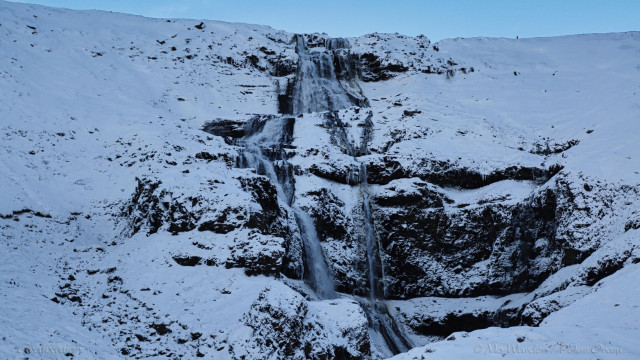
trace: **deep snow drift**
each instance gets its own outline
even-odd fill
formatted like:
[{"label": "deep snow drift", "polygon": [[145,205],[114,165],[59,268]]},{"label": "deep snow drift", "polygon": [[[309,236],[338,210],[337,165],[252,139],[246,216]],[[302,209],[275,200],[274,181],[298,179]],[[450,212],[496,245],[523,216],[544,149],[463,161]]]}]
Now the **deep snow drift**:
[{"label": "deep snow drift", "polygon": [[206,21],[153,19],[95,11],[72,11],[0,1],[0,241],[0,352],[3,358],[77,358],[370,359],[393,356],[367,303],[413,348],[400,359],[520,358],[639,359],[640,277],[640,33],[598,34],[536,39],[451,39],[432,44],[427,38],[378,33],[350,39],[331,39],[325,34],[297,35],[263,26]]}]

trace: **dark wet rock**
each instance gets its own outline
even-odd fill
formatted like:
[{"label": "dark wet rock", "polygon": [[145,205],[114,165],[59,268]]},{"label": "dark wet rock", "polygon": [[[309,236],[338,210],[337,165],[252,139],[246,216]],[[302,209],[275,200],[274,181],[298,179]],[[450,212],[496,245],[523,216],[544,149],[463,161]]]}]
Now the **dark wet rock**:
[{"label": "dark wet rock", "polygon": [[367,164],[368,182],[371,184],[387,184],[393,180],[413,177],[408,170],[403,167],[399,161],[389,156],[382,157],[380,162],[377,161]]},{"label": "dark wet rock", "polygon": [[245,214],[242,208],[234,207],[227,207],[214,219],[201,222],[198,227],[198,231],[211,231],[220,234],[226,234],[244,225],[245,221],[246,221]]},{"label": "dark wet rock", "polygon": [[589,286],[592,286],[602,279],[608,276],[613,274],[622,268],[625,264],[627,260],[631,255],[630,251],[622,256],[614,257],[605,257],[599,260],[596,266],[588,267],[585,272],[584,277],[584,283]]},{"label": "dark wet rock", "polygon": [[637,218],[629,220],[625,223],[624,231],[626,232],[633,229],[640,229],[640,217],[637,217]]},{"label": "dark wet rock", "polygon": [[172,332],[172,330],[170,329],[168,324],[160,323],[159,324],[153,323],[148,326],[155,330],[158,335],[165,335]]},{"label": "dark wet rock", "polygon": [[227,268],[234,267],[239,267],[244,268],[246,273],[250,275],[264,274],[271,275],[277,275],[285,271],[284,266],[284,259],[287,251],[285,241],[282,237],[262,234],[252,230],[249,234],[243,233],[234,240],[234,245],[231,250],[231,256],[226,265]]},{"label": "dark wet rock", "polygon": [[242,138],[245,134],[245,122],[239,121],[221,119],[218,119],[207,122],[203,127],[203,131],[210,133],[214,135],[221,136],[227,138]]},{"label": "dark wet rock", "polygon": [[443,166],[439,169],[417,174],[416,175],[429,182],[443,186],[450,186],[471,189],[483,187],[492,183],[504,180],[527,180],[534,181],[541,184],[545,182],[561,170],[561,167],[551,167],[547,169],[534,167],[514,166],[508,167],[504,169],[496,170],[489,174],[483,174],[467,168],[458,168],[451,166],[447,163],[440,163],[435,166]]},{"label": "dark wet rock", "polygon": [[334,182],[344,184],[349,184],[349,175],[351,168],[345,167],[338,167],[320,166],[317,164],[313,164],[308,169],[310,173],[321,178],[333,181]]},{"label": "dark wet rock", "polygon": [[258,229],[263,233],[268,234],[277,225],[277,221],[281,213],[281,209],[278,200],[276,188],[267,178],[258,176],[249,178],[239,178],[242,188],[250,193],[261,208],[261,211],[255,212],[251,212],[246,227]]},{"label": "dark wet rock", "polygon": [[[562,176],[556,179],[557,192],[563,201],[559,203],[559,212],[561,216],[557,237],[563,248],[563,266],[580,263],[601,246],[611,239],[612,233],[606,230],[608,222],[622,215],[617,209],[623,208],[628,203],[637,201],[640,192],[640,188],[625,185],[619,186],[598,181],[590,181],[579,174],[575,176]],[[587,191],[584,187],[584,182],[589,182],[593,190]]]},{"label": "dark wet rock", "polygon": [[198,256],[184,256],[176,255],[178,256],[173,256],[173,260],[178,264],[182,266],[195,266],[201,263],[202,258]]},{"label": "dark wet rock", "polygon": [[251,194],[254,200],[258,203],[260,210],[254,208],[248,209],[245,219],[245,212],[240,212],[236,209],[224,210],[218,219],[203,222],[200,226],[200,230],[210,230],[216,232],[234,231],[241,226],[252,230],[248,232],[239,232],[235,237],[234,244],[231,250],[231,256],[226,263],[226,267],[240,267],[245,268],[246,273],[251,275],[260,274],[267,274],[276,275],[283,273],[292,277],[299,277],[302,270],[302,254],[300,237],[291,214],[281,207],[278,201],[276,189],[267,178],[260,176],[246,178],[239,178],[242,188]]},{"label": "dark wet rock", "polygon": [[474,298],[450,298],[428,297],[408,300],[406,305],[399,302],[391,302],[390,306],[401,305],[403,307],[397,307],[395,312],[397,317],[414,332],[421,335],[445,337],[455,332],[464,331],[471,331],[496,325],[496,314],[500,311],[501,305],[505,302],[505,298],[495,298],[486,296]]},{"label": "dark wet rock", "polygon": [[294,74],[297,70],[297,63],[292,59],[290,58],[280,57],[270,58],[270,64],[272,69],[271,72],[272,76],[281,77],[288,76]]},{"label": "dark wet rock", "polygon": [[[394,192],[393,187],[399,180],[391,183],[374,194],[373,201],[376,227],[382,245],[387,296],[398,298],[426,296],[463,296],[502,295],[533,290],[552,274],[564,266],[580,263],[600,246],[592,240],[596,235],[605,242],[608,235],[598,219],[615,216],[614,200],[619,203],[622,195],[638,197],[635,189],[606,190],[601,184],[598,191],[585,191],[583,179],[562,174],[551,183],[540,188],[529,197],[516,203],[500,198],[488,202],[482,201],[457,207],[436,191],[424,186],[408,190],[403,186],[404,193]],[[589,286],[620,269],[631,254],[620,254],[603,258],[584,272],[582,283]],[[433,199],[426,204],[418,199]],[[513,317],[519,314],[504,314]]]},{"label": "dark wet rock", "polygon": [[[10,213],[4,214],[0,214],[0,218],[3,219],[17,219],[20,215],[27,214],[31,214],[34,216],[49,219],[53,217],[49,214],[43,213],[39,211],[35,211],[27,208],[24,208],[19,210],[15,210]],[[78,214],[74,215],[73,213],[71,214],[75,216],[80,214]]]},{"label": "dark wet rock", "polygon": [[308,48],[325,47],[326,47],[327,43],[327,39],[329,39],[328,35],[326,34],[322,34],[314,33],[312,34],[306,34],[302,35],[304,36],[306,40],[306,44]]},{"label": "dark wet rock", "polygon": [[379,57],[372,53],[362,53],[359,58],[360,64],[360,79],[367,82],[372,81],[378,81],[387,80],[393,77],[399,73],[406,72],[409,68],[400,63],[388,64],[383,64]]},{"label": "dark wet rock", "polygon": [[[285,209],[280,207],[275,187],[265,177],[253,175],[238,178],[238,187],[250,194],[250,201],[243,205],[216,209],[215,199],[200,196],[194,197],[184,193],[177,197],[172,190],[164,188],[158,179],[138,179],[138,185],[130,201],[123,206],[121,214],[126,220],[131,235],[143,230],[149,235],[165,230],[173,234],[194,230],[207,231],[222,235],[235,233],[234,240],[229,258],[221,261],[212,253],[205,262],[201,251],[210,249],[205,245],[199,244],[198,254],[187,253],[174,256],[174,261],[183,266],[193,266],[201,264],[212,265],[222,263],[229,267],[243,267],[248,274],[266,274],[278,276],[282,273],[292,277],[299,277],[302,272],[302,248],[299,234],[293,218]],[[206,158],[208,153],[202,152],[201,158]],[[210,185],[215,186],[215,180]]]},{"label": "dark wet rock", "polygon": [[313,191],[302,195],[306,201],[310,201],[314,205],[306,210],[314,221],[319,238],[326,250],[327,262],[331,270],[337,291],[362,295],[366,295],[367,291],[366,279],[364,275],[366,271],[366,252],[358,235],[360,231],[359,224],[354,223],[351,214],[345,211],[345,204],[327,188],[322,188],[317,191]]},{"label": "dark wet rock", "polygon": [[[307,302],[300,296],[294,293],[289,297],[274,293],[267,289],[260,293],[256,301],[252,304],[251,309],[244,317],[245,324],[253,329],[254,335],[255,347],[261,349],[260,353],[264,354],[273,353],[273,358],[293,358],[297,351],[303,347],[300,336],[303,332],[303,322],[308,310]],[[234,355],[234,348],[231,353]]]},{"label": "dark wet rock", "polygon": [[327,188],[323,188],[317,191],[309,192],[303,196],[312,198],[316,202],[317,206],[312,209],[309,209],[314,220],[319,236],[323,239],[343,239],[345,235],[349,237],[347,230],[346,220],[340,210],[344,207],[344,203],[334,195]]},{"label": "dark wet rock", "polygon": [[[515,206],[498,203],[464,208],[455,211],[447,210],[437,201],[425,209],[420,204],[389,208],[378,207],[375,212],[376,224],[384,254],[387,296],[399,298],[434,295],[441,296],[474,296],[490,294],[505,294],[531,290],[559,266],[561,252],[554,240],[556,226],[556,198],[552,191],[544,191]],[[438,199],[439,194],[431,194],[432,198]],[[488,261],[485,266],[479,265]],[[548,264],[541,267],[540,263]]]},{"label": "dark wet rock", "polygon": [[512,166],[502,169],[498,169],[488,174],[482,174],[476,170],[461,166],[453,162],[431,159],[425,159],[411,169],[406,168],[397,160],[390,156],[381,156],[379,161],[373,161],[367,164],[368,182],[372,184],[386,184],[393,180],[404,178],[417,177],[434,184],[446,187],[458,187],[468,189],[479,188],[503,180],[530,180],[541,184],[547,181],[561,170],[561,166],[553,166],[546,168],[519,166]]},{"label": "dark wet rock", "polygon": [[198,228],[198,231],[211,231],[215,233],[221,234],[225,234],[230,232],[236,229],[238,227],[234,224],[229,224],[223,221],[217,220],[212,221],[206,221],[201,223]]},{"label": "dark wet rock", "polygon": [[256,55],[248,55],[250,56],[246,56],[246,63],[250,64],[253,67],[261,71],[265,71],[268,69],[267,68],[260,65],[260,58]]},{"label": "dark wet rock", "polygon": [[144,228],[148,234],[156,233],[163,225],[167,224],[169,231],[175,233],[189,231],[195,228],[198,220],[199,216],[186,207],[184,203],[175,198],[171,192],[164,189],[160,190],[161,181],[156,179],[142,179],[136,178],[137,186],[129,203],[124,206],[122,215],[129,219],[132,235]]},{"label": "dark wet rock", "polygon": [[404,183],[409,183],[410,186],[401,187],[393,182],[388,184],[376,191],[376,194],[373,200],[374,205],[385,207],[411,207],[413,206],[421,208],[442,208],[445,196],[437,191],[433,186],[416,178],[411,179],[405,179]]},{"label": "dark wet rock", "polygon": [[293,114],[293,99],[294,81],[289,81],[288,79],[285,89],[278,88],[278,112],[281,114]]},{"label": "dark wet rock", "polygon": [[419,110],[404,110],[403,115],[408,117],[413,116],[417,114],[419,114],[422,112]]},{"label": "dark wet rock", "polygon": [[553,142],[548,139],[542,143],[536,143],[533,147],[529,152],[534,154],[541,155],[545,155],[558,154],[563,152],[579,144],[580,141],[576,139],[569,140],[565,142]]}]

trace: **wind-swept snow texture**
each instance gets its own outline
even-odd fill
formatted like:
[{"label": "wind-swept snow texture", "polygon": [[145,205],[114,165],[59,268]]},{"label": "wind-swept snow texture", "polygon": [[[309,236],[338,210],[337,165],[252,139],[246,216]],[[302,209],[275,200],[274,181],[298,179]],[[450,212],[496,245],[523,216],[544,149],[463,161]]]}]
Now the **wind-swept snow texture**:
[{"label": "wind-swept snow texture", "polygon": [[[398,359],[442,359],[479,358],[640,359],[640,295],[637,287],[640,271],[640,32],[530,39],[451,39],[432,44],[427,38],[378,33],[341,41],[322,34],[304,34],[305,51],[296,53],[295,35],[263,26],[195,20],[154,19],[96,11],[74,11],[0,1],[0,358],[41,359],[197,358],[218,359],[378,359],[390,355],[369,330],[369,318],[358,302],[369,295],[366,232],[379,243],[379,303],[415,347]],[[257,170],[243,163],[243,139],[259,133],[271,120],[287,118],[287,146],[261,153],[273,168]],[[290,199],[316,228],[315,253],[322,254],[337,295],[319,296],[305,279],[309,251]],[[303,98],[314,99],[314,83],[340,102],[329,106],[293,98],[295,86],[303,88]],[[364,176],[367,182],[367,214],[359,185]],[[324,64],[328,73],[310,73],[313,62]],[[290,180],[284,189],[274,178]],[[299,74],[313,74],[299,83]]]}]

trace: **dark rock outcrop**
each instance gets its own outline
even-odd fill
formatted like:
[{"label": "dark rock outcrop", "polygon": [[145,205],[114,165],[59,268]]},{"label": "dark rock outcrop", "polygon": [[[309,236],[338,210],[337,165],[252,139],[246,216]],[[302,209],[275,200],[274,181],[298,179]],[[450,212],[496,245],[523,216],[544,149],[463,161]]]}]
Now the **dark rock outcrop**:
[{"label": "dark rock outcrop", "polygon": [[168,231],[175,233],[187,231],[194,229],[199,218],[199,216],[189,209],[184,202],[180,201],[169,191],[163,189],[158,191],[161,181],[156,179],[142,179],[136,178],[137,186],[132,197],[130,202],[124,206],[122,215],[129,219],[132,235],[145,228],[148,234],[156,233],[165,223],[168,227]]},{"label": "dark rock outcrop", "polygon": [[226,138],[239,138],[245,135],[245,123],[241,121],[228,120],[222,119],[217,119],[208,122],[204,125],[202,130],[209,133]]},{"label": "dark rock outcrop", "polygon": [[407,196],[373,198],[378,206],[375,211],[376,225],[384,254],[387,296],[399,298],[434,295],[441,296],[474,296],[492,294],[505,294],[530,290],[558,268],[561,254],[559,246],[554,242],[556,225],[556,197],[552,190],[542,191],[514,206],[502,203],[480,204],[475,206],[450,209],[445,208],[440,200],[444,196],[427,189],[420,189],[425,199],[434,199],[429,202],[404,202]]},{"label": "dark rock outcrop", "polygon": [[340,292],[357,294],[365,296],[367,292],[366,274],[366,251],[358,236],[360,231],[359,224],[355,224],[350,214],[345,212],[345,204],[328,189],[324,188],[303,195],[315,205],[307,210],[313,219],[320,239],[327,250],[326,254],[328,264],[331,269],[336,288]]},{"label": "dark rock outcrop", "polygon": [[387,64],[383,64],[379,57],[372,53],[362,53],[359,58],[360,65],[359,70],[360,79],[366,82],[387,80],[393,77],[398,73],[406,72],[409,68],[399,63]]},{"label": "dark rock outcrop", "polygon": [[555,165],[545,168],[521,166],[512,166],[501,169],[497,169],[488,174],[483,174],[477,171],[452,162],[432,159],[426,159],[412,169],[405,168],[395,158],[388,156],[383,156],[377,161],[373,161],[367,164],[369,183],[374,184],[386,184],[393,180],[404,178],[417,177],[434,184],[447,187],[458,187],[466,189],[475,189],[503,180],[530,180],[541,184],[547,181],[561,170],[561,166]]},{"label": "dark rock outcrop", "polygon": [[[365,316],[357,304],[351,301],[337,300],[325,305],[326,310],[321,311],[308,302],[300,295],[288,288],[267,289],[263,291],[252,305],[250,311],[245,314],[243,319],[246,326],[252,329],[253,335],[247,342],[235,342],[230,338],[231,345],[229,350],[233,359],[310,359],[314,360],[329,359],[343,359],[362,360],[370,358],[371,350]],[[349,310],[347,318],[337,318],[331,314],[333,309],[342,311]]]}]

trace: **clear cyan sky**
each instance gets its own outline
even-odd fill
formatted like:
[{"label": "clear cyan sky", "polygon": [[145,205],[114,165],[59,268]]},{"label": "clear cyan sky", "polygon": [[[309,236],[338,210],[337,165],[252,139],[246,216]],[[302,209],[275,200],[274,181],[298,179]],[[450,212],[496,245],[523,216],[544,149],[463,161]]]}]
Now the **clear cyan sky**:
[{"label": "clear cyan sky", "polygon": [[136,14],[152,17],[206,19],[267,25],[292,32],[326,32],[332,36],[356,36],[374,32],[397,32],[409,35],[424,34],[434,42],[444,38],[481,36],[502,37],[528,37],[551,36],[584,33],[636,31],[640,30],[640,0],[416,0],[372,0],[366,1],[334,0],[113,0],[21,0],[25,2],[74,9],[97,9]]}]

